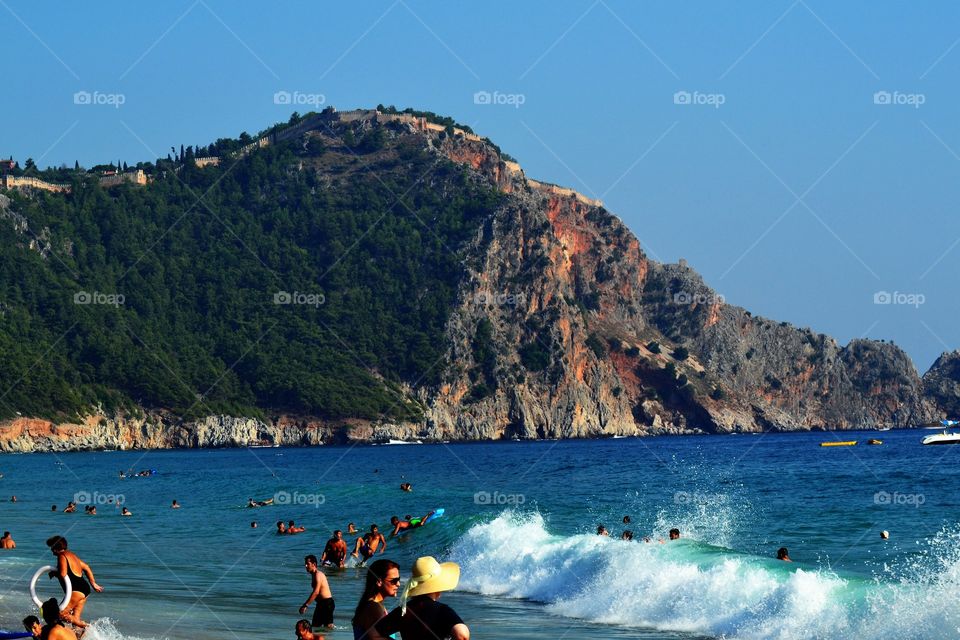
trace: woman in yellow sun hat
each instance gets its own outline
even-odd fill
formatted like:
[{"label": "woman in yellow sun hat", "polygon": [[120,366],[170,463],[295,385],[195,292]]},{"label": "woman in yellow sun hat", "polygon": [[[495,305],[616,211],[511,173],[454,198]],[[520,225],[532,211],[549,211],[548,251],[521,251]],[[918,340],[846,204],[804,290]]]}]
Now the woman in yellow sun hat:
[{"label": "woman in yellow sun hat", "polygon": [[383,618],[375,625],[378,633],[384,636],[400,631],[402,640],[434,640],[448,638],[455,640],[469,640],[470,635],[468,627],[452,608],[437,601],[442,592],[452,590],[457,586],[460,575],[460,566],[453,562],[441,563],[431,556],[417,558],[413,566],[412,575],[404,591],[400,606]]}]

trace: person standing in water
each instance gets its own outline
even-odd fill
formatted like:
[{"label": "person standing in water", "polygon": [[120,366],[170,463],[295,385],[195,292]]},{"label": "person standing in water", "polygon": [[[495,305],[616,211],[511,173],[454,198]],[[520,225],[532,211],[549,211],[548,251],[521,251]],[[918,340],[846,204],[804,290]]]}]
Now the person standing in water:
[{"label": "person standing in water", "polygon": [[405,591],[401,606],[395,609],[375,624],[376,631],[385,637],[399,631],[403,640],[435,640],[439,638],[450,638],[454,640],[469,640],[470,636],[469,628],[451,607],[438,602],[442,592],[452,590],[456,587],[460,576],[460,567],[455,563],[449,562],[440,564],[434,557],[420,557],[414,564],[411,578]]},{"label": "person standing in water", "polygon": [[16,549],[16,544],[11,535],[10,531],[4,531],[2,538],[0,538],[0,548],[5,549]]},{"label": "person standing in water", "polygon": [[324,626],[330,629],[334,628],[333,618],[335,607],[335,603],[325,574],[319,570],[317,559],[314,555],[307,555],[304,560],[304,565],[307,573],[311,575],[312,593],[300,608],[299,613],[304,614],[312,602],[316,600],[316,608],[310,625],[315,628]]},{"label": "person standing in water", "polygon": [[[98,592],[104,591],[97,583],[90,567],[73,552],[68,550],[67,539],[58,535],[50,538],[45,542],[57,559],[57,569],[48,573],[51,578],[57,577],[64,589],[66,580],[70,581],[72,588],[71,599],[61,613],[61,617],[75,626],[84,628],[88,625],[81,618],[86,601],[92,589]],[[84,577],[85,573],[89,578],[89,583]]]},{"label": "person standing in water", "polygon": [[379,559],[371,564],[367,572],[364,590],[356,607],[352,621],[354,640],[389,640],[376,631],[375,624],[388,613],[382,602],[388,597],[396,597],[401,582],[398,564],[388,559]]},{"label": "person standing in water", "polygon": [[342,569],[345,565],[345,559],[347,552],[347,547],[346,543],[343,539],[342,531],[338,529],[333,532],[333,537],[328,540],[321,556],[321,564],[328,564]]},{"label": "person standing in water", "polygon": [[376,524],[372,524],[369,533],[365,534],[360,538],[356,542],[355,548],[351,555],[358,558],[360,553],[364,556],[360,562],[364,562],[374,555],[379,548],[381,554],[385,552],[386,546],[386,542],[384,536],[380,533]]}]

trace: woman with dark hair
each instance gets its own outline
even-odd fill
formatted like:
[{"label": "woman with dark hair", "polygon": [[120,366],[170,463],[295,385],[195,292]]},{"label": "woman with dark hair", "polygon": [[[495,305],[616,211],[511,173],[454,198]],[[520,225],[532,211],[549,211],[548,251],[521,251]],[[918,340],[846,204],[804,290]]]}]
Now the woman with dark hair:
[{"label": "woman with dark hair", "polygon": [[[68,550],[67,539],[58,535],[50,538],[45,542],[57,559],[57,569],[49,573],[50,577],[57,577],[65,590],[65,582],[69,579],[72,589],[72,595],[70,601],[61,612],[61,618],[77,627],[84,628],[88,625],[80,619],[86,600],[92,589],[98,592],[104,590],[97,583],[90,567],[73,552]],[[89,578],[89,583],[84,577],[85,573]]]},{"label": "woman with dark hair", "polygon": [[387,559],[379,559],[369,567],[366,576],[365,586],[353,618],[352,623],[355,640],[389,640],[377,632],[374,625],[388,613],[382,602],[387,597],[396,597],[400,585],[399,564]]}]

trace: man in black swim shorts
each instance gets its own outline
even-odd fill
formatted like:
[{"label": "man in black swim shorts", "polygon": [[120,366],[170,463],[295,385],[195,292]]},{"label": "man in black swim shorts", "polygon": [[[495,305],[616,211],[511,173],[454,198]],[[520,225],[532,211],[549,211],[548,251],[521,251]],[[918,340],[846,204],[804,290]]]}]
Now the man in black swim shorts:
[{"label": "man in black swim shorts", "polygon": [[312,591],[309,597],[299,609],[301,615],[305,613],[311,603],[315,600],[316,606],[312,621],[312,627],[317,628],[322,626],[330,629],[334,628],[333,617],[335,605],[327,578],[323,572],[319,570],[316,555],[307,555],[304,560],[305,571],[311,575]]}]

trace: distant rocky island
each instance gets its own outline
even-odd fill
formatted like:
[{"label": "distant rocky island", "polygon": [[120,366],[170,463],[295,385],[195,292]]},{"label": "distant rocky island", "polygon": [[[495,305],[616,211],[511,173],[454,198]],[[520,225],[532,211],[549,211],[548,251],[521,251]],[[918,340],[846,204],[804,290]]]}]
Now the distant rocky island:
[{"label": "distant rocky island", "polygon": [[598,201],[563,187],[528,178],[520,165],[490,141],[442,115],[380,106],[376,109],[297,115],[262,132],[184,149],[150,162],[41,170],[5,160],[0,205],[0,392],[0,451],[306,445],[403,440],[439,441],[602,437],[636,435],[913,427],[956,415],[960,406],[960,352],[945,353],[922,378],[907,355],[892,343],[858,339],[842,346],[828,336],[764,318],[727,303],[684,263],[663,265],[647,258],[637,237]]}]

